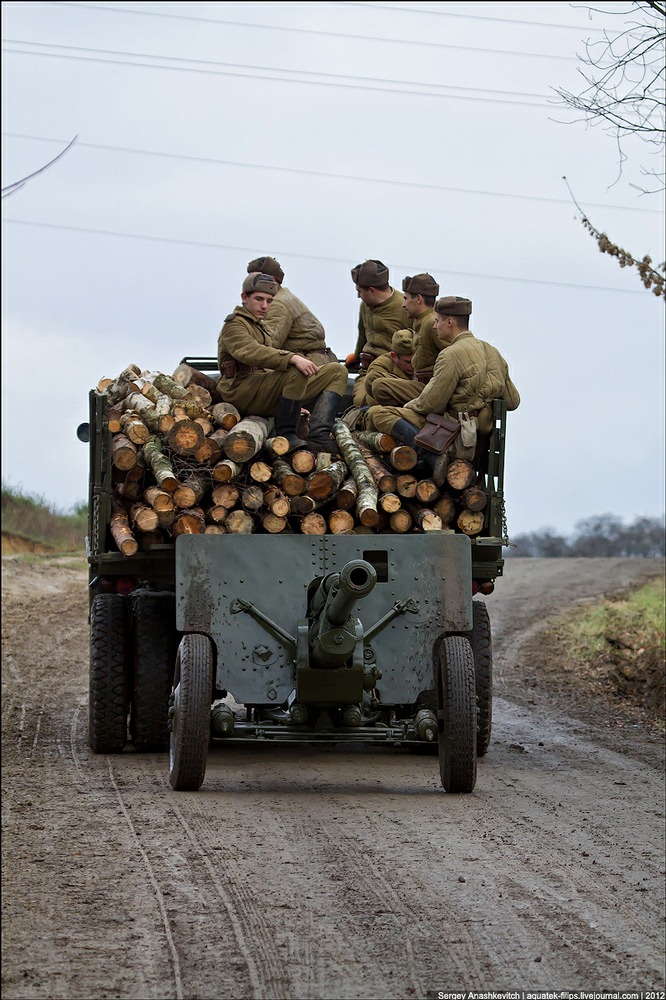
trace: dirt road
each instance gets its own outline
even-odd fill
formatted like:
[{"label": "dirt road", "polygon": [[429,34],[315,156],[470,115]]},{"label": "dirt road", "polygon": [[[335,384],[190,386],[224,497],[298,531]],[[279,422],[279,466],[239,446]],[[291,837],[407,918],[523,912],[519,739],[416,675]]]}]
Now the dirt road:
[{"label": "dirt road", "polygon": [[213,747],[203,788],[199,793],[174,793],[168,785],[165,755],[94,756],[87,747],[87,614],[85,572],[4,558],[3,563],[3,998],[255,998],[426,998],[441,990],[664,990],[664,738],[656,731],[601,705],[592,708],[538,683],[547,652],[537,638],[544,621],[573,604],[664,572],[663,560],[511,560],[488,604],[494,628],[496,675],[493,737],[473,795],[447,796],[440,787],[436,759],[395,750],[243,747]]}]

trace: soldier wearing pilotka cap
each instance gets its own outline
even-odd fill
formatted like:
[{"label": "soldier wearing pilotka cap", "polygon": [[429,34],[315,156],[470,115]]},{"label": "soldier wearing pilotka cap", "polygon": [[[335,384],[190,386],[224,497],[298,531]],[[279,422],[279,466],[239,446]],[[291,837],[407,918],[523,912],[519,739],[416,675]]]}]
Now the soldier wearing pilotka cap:
[{"label": "soldier wearing pilotka cap", "polygon": [[404,329],[393,334],[390,354],[379,355],[370,365],[366,373],[365,384],[366,405],[371,406],[392,401],[393,396],[387,398],[385,394],[385,385],[392,386],[397,383],[409,386],[415,385],[412,380],[413,370],[412,364],[413,344],[413,331]]},{"label": "soldier wearing pilotka cap", "polygon": [[445,350],[441,350],[435,363],[433,377],[418,396],[403,406],[374,406],[368,412],[368,428],[388,434],[405,443],[413,445],[415,436],[424,425],[428,413],[447,414],[456,418],[461,413],[467,413],[475,420],[479,434],[488,434],[492,428],[491,400],[506,399],[508,411],[516,409],[520,402],[520,396],[510,377],[507,363],[498,350],[488,343],[477,339],[467,327],[473,304],[469,299],[458,296],[447,296],[436,301],[435,308],[435,329],[438,338]]},{"label": "soldier wearing pilotka cap", "polygon": [[[233,404],[243,416],[252,415],[275,418],[275,434],[286,437],[291,449],[309,447],[316,451],[337,452],[337,446],[330,433],[347,384],[348,370],[340,363],[330,363],[319,367],[311,360],[295,352],[274,347],[271,336],[263,322],[279,286],[272,275],[254,272],[247,275],[242,285],[241,304],[226,318],[218,339],[218,360],[221,376],[218,387],[222,400]],[[304,404],[311,410],[308,438],[305,442],[296,435],[296,426]]]}]

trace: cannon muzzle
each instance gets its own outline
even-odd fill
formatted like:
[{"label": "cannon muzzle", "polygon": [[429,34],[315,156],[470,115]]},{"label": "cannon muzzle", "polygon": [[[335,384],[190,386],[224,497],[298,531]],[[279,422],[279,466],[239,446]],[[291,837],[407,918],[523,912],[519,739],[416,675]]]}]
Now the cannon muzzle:
[{"label": "cannon muzzle", "polygon": [[337,667],[350,658],[357,641],[357,626],[352,614],[357,602],[370,594],[377,582],[376,571],[370,563],[360,558],[347,562],[339,573],[334,573],[324,578],[313,601],[312,610],[314,618],[310,631],[311,658],[313,665],[326,668]]}]

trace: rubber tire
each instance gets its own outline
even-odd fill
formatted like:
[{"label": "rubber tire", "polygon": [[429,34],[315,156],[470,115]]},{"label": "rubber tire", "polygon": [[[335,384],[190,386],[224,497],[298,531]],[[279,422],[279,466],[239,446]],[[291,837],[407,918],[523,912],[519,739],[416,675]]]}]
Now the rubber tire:
[{"label": "rubber tire", "polygon": [[445,636],[438,644],[435,657],[435,668],[438,696],[438,740],[440,775],[442,785],[448,793],[471,793],[475,787],[477,770],[477,713],[474,663],[471,645],[467,636]]},{"label": "rubber tire", "polygon": [[473,630],[469,636],[474,656],[478,718],[477,739],[477,756],[484,756],[489,748],[492,726],[492,698],[493,676],[492,636],[489,616],[484,602],[474,600],[472,604],[473,610]]},{"label": "rubber tire", "polygon": [[137,752],[163,752],[169,749],[168,712],[170,694],[172,686],[176,654],[175,599],[174,594],[144,592],[132,598],[132,622],[133,662],[130,716],[130,736]]},{"label": "rubber tire", "polygon": [[88,734],[90,748],[97,754],[110,754],[123,752],[127,737],[127,719],[129,704],[129,676],[126,602],[123,596],[115,594],[101,594],[94,597],[90,611],[89,721]]},{"label": "rubber tire", "polygon": [[173,702],[169,709],[171,721],[169,782],[173,788],[180,791],[197,791],[204,781],[211,725],[211,710],[213,690],[213,651],[211,643],[207,637],[196,634],[187,634],[181,641],[178,653],[172,695]]}]

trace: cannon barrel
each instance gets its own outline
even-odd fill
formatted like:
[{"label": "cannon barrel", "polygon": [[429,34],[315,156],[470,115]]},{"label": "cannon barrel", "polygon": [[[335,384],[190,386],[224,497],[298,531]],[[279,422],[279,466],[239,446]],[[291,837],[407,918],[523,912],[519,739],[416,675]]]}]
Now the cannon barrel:
[{"label": "cannon barrel", "polygon": [[356,559],[348,561],[339,573],[334,573],[323,580],[313,603],[314,620],[310,632],[311,662],[316,667],[336,667],[347,661],[353,652],[357,641],[355,621],[350,618],[357,602],[368,595],[376,585],[377,577],[374,567],[366,560]]},{"label": "cannon barrel", "polygon": [[329,596],[322,615],[330,625],[344,625],[358,600],[368,595],[374,587],[377,581],[376,571],[372,565],[361,558],[347,562],[338,575],[338,579],[333,581],[329,592]]}]

